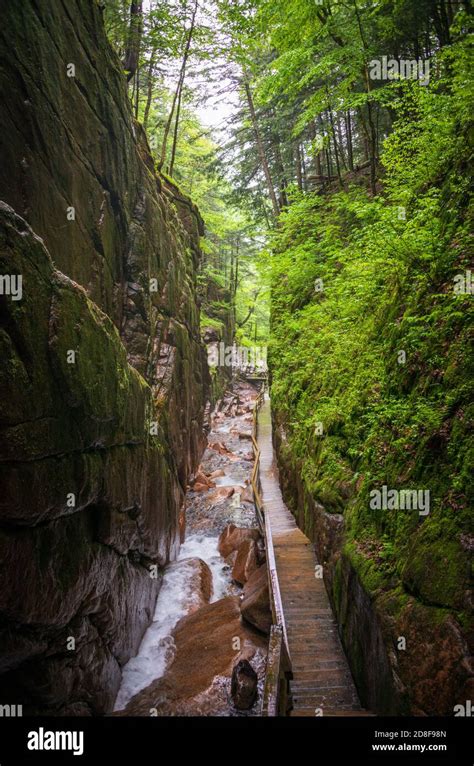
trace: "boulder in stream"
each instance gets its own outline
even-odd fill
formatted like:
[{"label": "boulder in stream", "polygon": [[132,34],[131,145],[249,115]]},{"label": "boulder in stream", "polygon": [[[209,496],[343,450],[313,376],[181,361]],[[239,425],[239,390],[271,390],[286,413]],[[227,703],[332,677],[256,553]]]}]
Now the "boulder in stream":
[{"label": "boulder in stream", "polygon": [[216,486],[210,477],[206,475],[203,471],[199,470],[194,478],[192,485],[193,490],[197,492],[207,491],[207,490]]},{"label": "boulder in stream", "polygon": [[258,553],[256,540],[251,539],[246,539],[239,547],[237,551],[235,561],[233,566],[232,575],[233,580],[243,586],[247,581],[249,577],[258,567]]},{"label": "boulder in stream", "polygon": [[231,697],[236,708],[240,710],[249,710],[256,701],[258,688],[258,677],[248,660],[244,659],[238,662],[233,668],[231,684]]},{"label": "boulder in stream", "polygon": [[267,570],[266,566],[261,566],[252,573],[246,583],[243,590],[243,598],[240,605],[242,615],[245,620],[259,630],[268,635],[272,624],[272,617],[269,598],[268,579]]},{"label": "boulder in stream", "polygon": [[243,543],[248,540],[252,540],[257,541],[261,535],[257,528],[239,528],[232,524],[228,524],[219,537],[218,546],[218,551],[223,558],[227,558],[233,551],[238,550]]}]

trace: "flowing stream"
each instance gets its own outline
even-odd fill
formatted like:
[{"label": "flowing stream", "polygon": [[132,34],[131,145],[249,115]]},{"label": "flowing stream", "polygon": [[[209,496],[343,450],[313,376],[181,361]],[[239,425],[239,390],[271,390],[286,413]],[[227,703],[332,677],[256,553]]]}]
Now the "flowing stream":
[{"label": "flowing stream", "polygon": [[[217,547],[219,535],[228,523],[243,527],[256,525],[255,512],[251,496],[250,479],[253,463],[252,443],[250,437],[252,430],[252,410],[257,392],[249,383],[237,382],[219,404],[212,416],[207,448],[196,476],[196,488],[201,474],[214,486],[197,491],[191,488],[186,498],[186,535],[176,562],[199,558],[207,564],[212,574],[212,586],[211,603],[228,595],[239,593],[240,589],[231,580],[231,570],[219,553]],[[196,581],[191,568],[177,566],[174,561],[165,568],[152,622],[144,634],[138,653],[123,668],[122,682],[116,700],[114,710],[122,710],[134,695],[162,676],[173,661],[175,654],[173,631],[180,619],[199,608],[201,603]],[[210,479],[210,474],[219,474]]]}]

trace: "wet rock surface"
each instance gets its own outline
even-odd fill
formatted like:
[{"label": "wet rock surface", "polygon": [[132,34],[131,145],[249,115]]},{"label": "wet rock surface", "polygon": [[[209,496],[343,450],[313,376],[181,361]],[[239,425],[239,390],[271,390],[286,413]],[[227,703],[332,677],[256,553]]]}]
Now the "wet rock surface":
[{"label": "wet rock surface", "polygon": [[258,567],[258,551],[256,542],[251,539],[249,540],[245,540],[239,547],[236,553],[235,562],[233,566],[232,575],[233,580],[240,585],[244,585],[248,580],[251,575]]},{"label": "wet rock surface", "polygon": [[268,579],[266,567],[263,566],[253,571],[249,577],[243,589],[243,597],[241,603],[241,613],[246,622],[247,622],[265,634],[269,634],[272,621],[269,597]]},{"label": "wet rock surface", "polygon": [[257,695],[258,677],[255,671],[247,660],[241,660],[235,665],[232,673],[231,690],[232,699],[236,708],[240,710],[247,710],[252,707],[256,699]]},{"label": "wet rock surface", "polygon": [[219,553],[225,558],[234,552],[239,552],[245,543],[247,546],[250,541],[254,542],[259,539],[260,535],[259,530],[255,528],[238,528],[233,524],[229,524],[221,534],[219,538],[218,547]]}]

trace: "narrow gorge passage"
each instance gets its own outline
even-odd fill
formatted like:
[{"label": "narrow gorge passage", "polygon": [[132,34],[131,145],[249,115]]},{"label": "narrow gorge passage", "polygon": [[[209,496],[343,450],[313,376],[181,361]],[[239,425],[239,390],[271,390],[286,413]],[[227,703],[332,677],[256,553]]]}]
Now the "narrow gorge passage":
[{"label": "narrow gorge passage", "polygon": [[331,759],[372,763],[390,743],[402,759],[417,749],[424,762],[461,762],[461,742],[474,713],[474,406],[474,269],[472,183],[474,91],[472,74],[473,0],[3,0],[0,33],[0,766],[52,758],[115,761],[161,756],[162,740],[193,747],[216,744],[196,731],[213,725],[262,730],[258,752],[243,738],[231,736],[242,758],[269,757],[277,726],[290,735],[290,759],[329,752]]},{"label": "narrow gorge passage", "polygon": [[[253,631],[250,623],[243,630],[235,618],[236,599],[243,598],[242,587],[251,571],[244,573],[247,555],[236,562],[239,548],[224,557],[219,550],[219,541],[228,529],[242,530],[240,542],[245,541],[245,530],[255,534],[257,523],[250,481],[254,460],[251,438],[253,421],[252,414],[258,392],[254,386],[236,378],[210,416],[210,426],[206,448],[187,495],[181,530],[182,539],[177,560],[165,566],[153,621],[144,636],[137,655],[125,665],[120,689],[115,704],[115,711],[125,710],[126,715],[149,714],[153,709],[160,715],[244,715],[245,711],[235,708],[231,694],[232,670],[242,658],[248,660],[258,675],[257,690],[258,700],[249,714],[259,715],[265,671],[266,643],[263,635]],[[214,646],[211,634],[227,621],[234,626],[235,634],[226,645]],[[216,654],[209,665],[209,650],[203,649],[210,642]],[[184,675],[186,685],[174,683]],[[181,646],[194,643],[184,654]],[[218,622],[212,621],[214,612]]]}]

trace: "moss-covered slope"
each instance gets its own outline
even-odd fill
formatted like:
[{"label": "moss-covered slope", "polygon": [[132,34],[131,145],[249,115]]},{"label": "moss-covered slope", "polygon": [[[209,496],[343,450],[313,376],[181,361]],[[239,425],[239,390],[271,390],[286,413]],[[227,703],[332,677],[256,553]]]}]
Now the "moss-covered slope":
[{"label": "moss-covered slope", "polygon": [[[385,191],[373,200],[358,186],[323,197],[311,195],[295,199],[275,236],[271,351],[272,391],[280,461],[288,498],[300,522],[317,545],[347,651],[363,702],[373,709],[387,713],[449,714],[472,695],[472,571],[473,534],[472,345],[473,295],[468,283],[472,260],[467,162],[470,155],[470,121],[465,109],[466,59],[462,48],[454,53],[448,81],[432,91],[406,85],[402,94],[402,116],[385,147]],[[417,490],[424,507],[405,508],[376,500],[385,485],[387,491]]]}]

